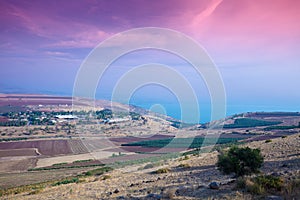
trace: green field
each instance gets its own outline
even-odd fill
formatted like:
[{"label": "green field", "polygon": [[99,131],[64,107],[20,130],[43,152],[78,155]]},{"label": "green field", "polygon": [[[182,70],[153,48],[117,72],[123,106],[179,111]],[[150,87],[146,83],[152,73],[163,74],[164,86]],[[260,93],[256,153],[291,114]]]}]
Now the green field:
[{"label": "green field", "polygon": [[236,118],[233,124],[226,124],[222,127],[225,128],[247,128],[261,126],[269,126],[281,124],[283,122],[277,121],[268,121],[255,119],[247,118],[238,118],[237,120]]},{"label": "green field", "polygon": [[202,142],[204,142],[204,138],[200,137],[202,138],[177,138],[171,139],[173,138],[154,140],[147,140],[136,142],[124,144],[121,145],[124,146],[140,146],[144,147],[161,148],[165,147],[172,148],[198,148],[203,146],[207,146],[217,144],[221,144],[237,142],[239,140],[244,138],[206,138],[205,143]]}]

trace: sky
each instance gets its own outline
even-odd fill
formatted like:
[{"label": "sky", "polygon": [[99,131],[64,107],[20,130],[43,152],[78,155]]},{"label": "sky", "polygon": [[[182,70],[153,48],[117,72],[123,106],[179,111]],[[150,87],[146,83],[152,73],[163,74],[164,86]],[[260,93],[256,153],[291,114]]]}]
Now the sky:
[{"label": "sky", "polygon": [[[85,0],[70,1],[64,0],[43,1],[27,0],[22,1],[0,0],[0,92],[7,93],[41,93],[61,95],[72,95],[73,87],[76,75],[82,63],[91,51],[100,43],[120,32],[135,28],[150,27],[158,27],[171,29],[187,35],[197,41],[207,52],[216,65],[223,80],[227,99],[227,114],[250,111],[274,110],[283,111],[300,111],[300,94],[298,90],[300,83],[300,11],[300,1],[296,0],[180,0],[125,0],[113,0],[109,1]],[[189,64],[170,53],[152,50],[146,50],[141,52],[135,52],[121,58],[112,64],[99,84],[96,97],[104,99],[110,99],[112,87],[123,74],[134,66],[152,62],[162,63],[173,67],[181,73],[189,80],[201,102],[204,112],[202,121],[207,121],[209,110],[209,93],[201,77],[197,76]],[[166,113],[178,118],[180,111],[177,104],[176,96],[166,88],[155,85],[151,85],[138,89],[132,97],[131,103],[148,108],[154,105],[162,105]]]}]

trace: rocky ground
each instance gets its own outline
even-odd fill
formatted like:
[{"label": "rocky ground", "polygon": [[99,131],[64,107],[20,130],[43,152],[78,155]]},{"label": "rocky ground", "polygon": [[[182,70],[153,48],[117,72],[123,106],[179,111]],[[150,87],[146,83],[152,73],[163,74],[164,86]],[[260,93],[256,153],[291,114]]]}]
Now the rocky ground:
[{"label": "rocky ground", "polygon": [[[115,170],[105,175],[87,178],[83,183],[55,186],[47,188],[34,195],[22,194],[3,197],[8,199],[255,199],[258,197],[254,197],[249,194],[235,189],[235,183],[233,177],[223,175],[215,168],[218,152],[212,152],[186,158],[179,158],[172,160],[157,163],[137,165]],[[278,138],[266,143],[266,141],[257,141],[244,145],[254,148],[260,148],[265,158],[265,163],[261,170],[265,174],[273,174],[288,179],[299,178],[300,170],[300,133],[282,138]],[[168,172],[159,174],[153,172],[163,168]],[[274,197],[275,198],[280,199],[280,197]],[[268,197],[270,199],[274,198]]]}]

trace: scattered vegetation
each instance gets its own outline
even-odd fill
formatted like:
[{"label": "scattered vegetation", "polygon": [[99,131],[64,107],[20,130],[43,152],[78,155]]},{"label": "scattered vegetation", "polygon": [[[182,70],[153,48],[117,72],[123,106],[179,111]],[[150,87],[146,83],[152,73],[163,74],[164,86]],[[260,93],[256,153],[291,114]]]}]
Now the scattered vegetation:
[{"label": "scattered vegetation", "polygon": [[284,188],[284,184],[283,180],[279,177],[277,177],[270,175],[262,175],[252,178],[247,177],[239,178],[237,181],[237,187],[238,189],[242,189],[252,194],[259,195],[265,194],[268,193],[275,193],[280,191]]},{"label": "scattered vegetation", "polygon": [[29,192],[29,194],[33,194],[41,192],[48,184],[49,186],[49,182],[46,182],[42,183],[37,183],[28,185],[20,186],[12,188],[4,189],[0,189],[0,197],[6,195],[17,194],[27,192]]},{"label": "scattered vegetation", "polygon": [[219,170],[226,174],[235,173],[237,177],[238,176],[241,176],[248,175],[259,172],[259,168],[262,166],[263,162],[263,157],[261,154],[259,149],[252,149],[248,147],[242,148],[236,147],[238,146],[233,146],[226,152],[222,152],[218,157],[218,159],[217,166]]},{"label": "scattered vegetation", "polygon": [[265,139],[265,143],[269,143],[273,141],[271,139],[267,139],[266,141]]},{"label": "scattered vegetation", "polygon": [[91,170],[90,170],[84,173],[84,175],[88,176],[92,176],[93,175],[97,176],[101,175],[105,173],[114,170],[110,167],[101,167],[103,168],[99,168]]},{"label": "scattered vegetation", "polygon": [[[65,184],[75,183],[79,183],[84,181],[83,177],[86,176],[98,175],[102,175],[106,172],[113,170],[112,168],[108,167],[101,167],[103,168],[99,168],[88,171],[82,174],[80,174],[74,177],[74,176],[69,177],[61,180],[54,180],[38,183],[20,186],[15,187],[6,189],[0,189],[0,197],[6,195],[17,194],[26,192],[30,192],[27,194],[31,195],[40,193],[44,188],[51,186],[57,186]],[[105,180],[110,178],[110,176],[108,175],[104,175],[101,179],[101,180]]]},{"label": "scattered vegetation", "polygon": [[134,160],[120,161],[118,161],[108,165],[109,166],[112,168],[120,168],[128,166],[140,164],[145,163],[149,163],[147,162],[154,163],[160,161],[174,158],[178,158],[178,157],[182,156],[182,153],[176,152],[172,153],[163,154],[159,156],[148,157]]},{"label": "scattered vegetation", "polygon": [[54,186],[58,186],[63,184],[78,183],[79,182],[79,178],[77,177],[75,177],[71,179],[67,179],[60,181],[56,182],[53,184],[51,185]]},{"label": "scattered vegetation", "polygon": [[60,164],[55,164],[52,166],[48,167],[34,168],[28,169],[28,171],[37,171],[50,170],[65,169],[82,168],[87,167],[91,167],[104,166],[104,164],[95,164],[79,165],[64,165],[68,163],[61,164],[63,163],[58,163]]}]

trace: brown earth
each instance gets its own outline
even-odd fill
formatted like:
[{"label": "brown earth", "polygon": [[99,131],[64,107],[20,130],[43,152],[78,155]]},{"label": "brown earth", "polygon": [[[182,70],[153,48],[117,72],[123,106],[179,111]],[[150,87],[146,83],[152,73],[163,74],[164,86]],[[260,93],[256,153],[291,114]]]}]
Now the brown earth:
[{"label": "brown earth", "polygon": [[10,174],[6,172],[20,172],[25,171],[30,168],[32,168],[36,166],[37,159],[31,156],[20,156],[16,157],[8,157],[0,158],[0,176],[1,178],[1,173],[7,173],[8,175]]},{"label": "brown earth", "polygon": [[0,150],[0,157],[4,157],[21,156],[35,156],[40,155],[37,149],[35,148],[26,148],[22,149],[18,149]]},{"label": "brown earth", "polygon": [[[154,163],[152,167],[144,168],[147,164],[130,166],[125,168],[115,170],[109,173],[111,178],[104,180],[96,177],[87,179],[88,183],[70,184],[47,188],[35,195],[31,195],[23,194],[10,196],[9,198],[20,199],[121,199],[155,199],[154,196],[158,195],[163,199],[257,199],[251,195],[234,190],[234,185],[230,176],[224,176],[216,169],[215,164],[217,160],[218,152],[212,152],[190,157],[188,160],[182,159],[176,159]],[[300,168],[300,133],[283,138],[277,138],[268,143],[264,141],[256,141],[244,145],[254,148],[260,148],[265,158],[265,163],[262,169],[262,173],[270,174],[279,173],[283,177],[287,178],[295,176],[299,178]],[[208,184],[213,181],[217,181],[222,183],[219,190],[215,190],[209,189]],[[170,171],[164,174],[157,174],[152,172],[161,168],[168,168]],[[179,164],[185,164],[183,168]]]}]

